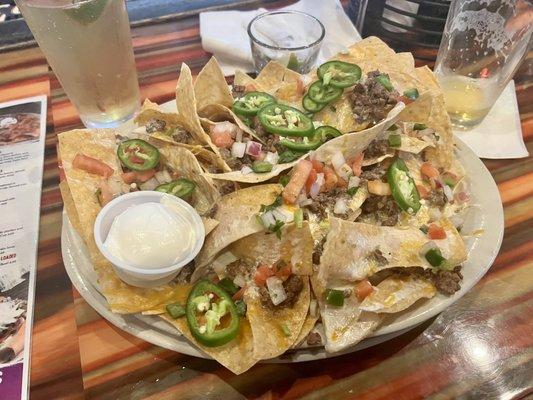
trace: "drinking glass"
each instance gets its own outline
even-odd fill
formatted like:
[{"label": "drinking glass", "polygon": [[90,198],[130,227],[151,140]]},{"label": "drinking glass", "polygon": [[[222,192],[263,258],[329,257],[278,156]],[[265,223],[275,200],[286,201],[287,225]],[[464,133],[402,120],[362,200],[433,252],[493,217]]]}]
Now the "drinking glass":
[{"label": "drinking glass", "polygon": [[132,117],[139,107],[140,98],[130,32],[129,21],[124,0],[15,0],[36,40],[68,96],[76,107],[84,124],[88,127],[113,127]]},{"label": "drinking glass", "polygon": [[312,69],[317,59],[322,41],[325,35],[325,29],[322,23],[316,18],[306,13],[295,11],[274,11],[258,15],[248,24],[248,31],[254,63],[259,72],[269,61],[274,60],[299,73],[307,73]]},{"label": "drinking glass", "polygon": [[468,129],[480,123],[487,114],[511,78],[526,54],[530,45],[532,32],[533,6],[526,0],[501,0],[497,1],[475,0],[455,0],[451,4],[435,67],[435,72],[445,95],[447,111],[455,127],[459,129]]}]

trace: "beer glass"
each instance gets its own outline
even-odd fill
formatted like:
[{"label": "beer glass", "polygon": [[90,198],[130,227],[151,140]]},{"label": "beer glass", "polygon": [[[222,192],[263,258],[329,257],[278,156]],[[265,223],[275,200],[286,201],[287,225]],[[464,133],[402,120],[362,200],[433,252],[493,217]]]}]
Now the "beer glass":
[{"label": "beer glass", "polygon": [[511,78],[529,49],[532,35],[533,7],[527,0],[500,0],[496,2],[480,0],[454,0],[451,4],[435,67],[435,72],[445,95],[447,110],[454,126],[459,129],[468,129],[480,123],[487,114]]},{"label": "beer glass", "polygon": [[132,117],[139,107],[140,98],[130,32],[129,21],[124,0],[15,0],[36,40],[68,96],[77,109],[84,124],[88,127],[113,127]]}]

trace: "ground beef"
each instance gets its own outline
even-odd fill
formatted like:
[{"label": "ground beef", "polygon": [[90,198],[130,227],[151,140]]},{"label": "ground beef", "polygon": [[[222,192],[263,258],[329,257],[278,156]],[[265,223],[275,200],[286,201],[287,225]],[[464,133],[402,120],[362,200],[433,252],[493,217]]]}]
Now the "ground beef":
[{"label": "ground beef", "polygon": [[314,249],[312,256],[312,260],[313,264],[318,265],[320,264],[320,259],[323,252],[323,248],[326,240],[326,236],[324,236],[317,244]]},{"label": "ground beef", "polygon": [[365,216],[372,213],[383,226],[393,226],[397,224],[400,211],[396,203],[391,196],[387,196],[369,195],[369,196],[362,205],[362,211],[361,216]]},{"label": "ground beef", "polygon": [[227,265],[226,268],[225,272],[227,277],[231,278],[232,280],[238,276],[242,276],[244,277],[250,274],[251,266],[247,263],[242,260],[237,260]]},{"label": "ground beef", "polygon": [[327,192],[322,192],[317,195],[315,199],[313,199],[313,203],[308,206],[308,210],[317,215],[321,219],[326,218],[328,211],[332,211],[337,200],[342,197],[349,197],[347,194],[345,189],[337,188]]},{"label": "ground beef", "polygon": [[163,120],[153,118],[148,121],[146,125],[146,129],[147,133],[152,133],[164,131],[166,127],[166,122]]},{"label": "ground beef", "polygon": [[368,158],[376,158],[381,156],[387,153],[389,149],[388,142],[388,140],[373,140],[366,149],[365,152],[365,157]]},{"label": "ground beef", "polygon": [[187,131],[181,128],[177,128],[171,135],[173,140],[180,143],[190,143],[192,138],[192,135]]},{"label": "ground beef", "polygon": [[223,196],[233,192],[237,190],[235,182],[229,181],[221,181],[217,186],[219,193]]},{"label": "ground beef", "polygon": [[359,83],[355,85],[349,97],[352,104],[352,110],[357,121],[361,123],[367,121],[374,124],[384,119],[397,102],[398,93],[395,91],[390,92],[374,78],[382,73],[378,71],[373,71],[368,74],[367,78],[363,83]]},{"label": "ground beef", "polygon": [[215,215],[218,208],[218,204],[215,203],[211,208],[204,216],[207,218],[214,218]]},{"label": "ground beef", "polygon": [[292,307],[298,298],[299,294],[303,288],[303,281],[301,277],[296,275],[291,275],[287,280],[283,282],[283,286],[288,297],[281,303],[276,306],[272,303],[268,290],[266,286],[260,289],[261,301],[264,307],[271,309],[276,309],[282,307]]},{"label": "ground beef", "polygon": [[461,271],[462,266],[456,266],[452,271],[442,270],[438,270],[434,271],[430,269],[424,271],[424,276],[433,282],[433,283],[439,292],[446,295],[452,295],[460,289],[460,283],[463,278]]},{"label": "ground beef", "polygon": [[251,166],[254,160],[250,156],[246,154],[241,158],[232,157],[231,152],[229,149],[220,148],[219,151],[221,155],[228,165],[232,170],[237,171],[241,170],[243,166],[248,165],[246,166]]},{"label": "ground beef", "polygon": [[235,99],[243,97],[245,94],[246,87],[243,85],[236,85],[234,84],[232,88],[232,95]]},{"label": "ground beef", "polygon": [[382,178],[386,173],[387,169],[381,163],[379,164],[375,164],[365,170],[363,170],[360,176],[361,179],[370,180],[381,180]]},{"label": "ground beef", "polygon": [[428,198],[429,202],[438,207],[441,208],[445,206],[447,202],[447,199],[442,188],[436,188],[435,190],[431,191],[430,197]]},{"label": "ground beef", "polygon": [[387,258],[384,257],[380,249],[378,248],[377,248],[368,254],[367,258],[374,260],[378,265],[378,266],[382,266],[387,264],[388,262]]},{"label": "ground beef", "polygon": [[195,266],[194,261],[191,261],[183,267],[182,268],[174,280],[175,283],[180,284],[186,284],[190,282],[190,278],[193,272],[194,272]]},{"label": "ground beef", "polygon": [[317,332],[310,332],[307,337],[306,340],[307,345],[312,346],[317,346],[322,344],[322,340],[321,335]]}]

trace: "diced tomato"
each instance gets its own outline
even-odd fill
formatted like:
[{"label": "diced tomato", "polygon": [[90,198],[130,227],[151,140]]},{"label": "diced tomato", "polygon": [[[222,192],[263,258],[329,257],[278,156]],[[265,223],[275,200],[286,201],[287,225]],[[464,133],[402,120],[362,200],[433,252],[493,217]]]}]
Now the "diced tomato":
[{"label": "diced tomato", "polygon": [[130,184],[134,182],[144,183],[145,182],[152,178],[155,174],[155,169],[149,169],[151,170],[143,171],[132,171],[126,172],[122,174],[122,178],[125,183]]},{"label": "diced tomato", "polygon": [[218,132],[216,133],[211,133],[211,137],[214,144],[216,146],[220,148],[231,148],[231,145],[232,147],[234,141],[229,132]]},{"label": "diced tomato", "polygon": [[131,153],[128,155],[128,159],[132,162],[136,164],[142,164],[146,161],[144,160],[133,153]]},{"label": "diced tomato", "polygon": [[366,297],[372,293],[374,289],[370,282],[368,280],[365,280],[358,282],[355,287],[356,291],[356,295],[359,301],[363,301]]},{"label": "diced tomato", "polygon": [[75,157],[72,162],[72,166],[77,169],[80,169],[93,174],[99,175],[106,178],[110,177],[114,172],[113,168],[112,168],[103,162],[94,158],[78,153]]},{"label": "diced tomato", "polygon": [[284,281],[292,274],[292,269],[290,264],[285,264],[278,269],[277,268],[275,275]]},{"label": "diced tomato", "polygon": [[266,265],[262,264],[257,269],[254,275],[254,282],[259,286],[264,286],[268,278],[274,276],[275,274],[271,267]]},{"label": "diced tomato", "polygon": [[318,173],[319,173],[323,172],[324,166],[321,162],[315,159],[311,161],[313,166],[313,169]]},{"label": "diced tomato", "polygon": [[416,186],[418,191],[421,198],[425,199],[429,197],[430,191],[426,186],[421,184],[417,184]]},{"label": "diced tomato", "polygon": [[428,162],[424,162],[426,163],[423,163],[420,170],[422,175],[424,175],[429,178],[436,179],[439,177],[439,173],[438,169]]},{"label": "diced tomato", "polygon": [[433,223],[429,225],[428,230],[428,237],[431,239],[437,239],[435,240],[442,239],[446,239],[447,235],[444,229],[438,225],[434,223]]},{"label": "diced tomato", "polygon": [[489,70],[486,67],[484,68],[480,71],[479,76],[481,78],[488,78],[490,74]]},{"label": "diced tomato", "polygon": [[302,80],[301,79],[297,79],[297,86],[296,90],[298,94],[303,95],[305,91],[305,86]]},{"label": "diced tomato", "polygon": [[364,152],[360,152],[355,158],[352,164],[352,170],[355,176],[359,177],[361,175],[362,171],[362,164],[364,157]]},{"label": "diced tomato", "polygon": [[305,185],[307,194],[308,193],[310,193],[311,187],[316,180],[317,176],[317,171],[314,169],[312,169],[308,177]]},{"label": "diced tomato", "polygon": [[245,286],[241,288],[232,296],[232,300],[235,301],[242,299],[243,296],[246,289],[246,286]]},{"label": "diced tomato", "polygon": [[286,203],[293,204],[295,203],[301,191],[305,184],[312,169],[312,163],[305,159],[301,159],[296,165],[293,169],[291,177],[288,183],[283,190],[282,196]]},{"label": "diced tomato", "polygon": [[400,102],[402,102],[407,105],[413,102],[414,100],[403,95],[400,95],[397,100]]},{"label": "diced tomato", "polygon": [[324,174],[325,182],[324,186],[327,192],[333,189],[337,186],[338,181],[338,177],[334,170],[330,167],[325,165],[324,170]]}]

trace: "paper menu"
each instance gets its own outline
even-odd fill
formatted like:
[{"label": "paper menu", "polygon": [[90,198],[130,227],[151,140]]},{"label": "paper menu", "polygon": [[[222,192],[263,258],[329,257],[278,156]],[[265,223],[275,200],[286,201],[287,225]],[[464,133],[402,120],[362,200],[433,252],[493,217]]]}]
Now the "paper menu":
[{"label": "paper menu", "polygon": [[38,96],[0,104],[0,399],[5,400],[16,400],[28,398],[31,333],[34,298],[39,225],[40,205],[46,126],[46,96]]}]

